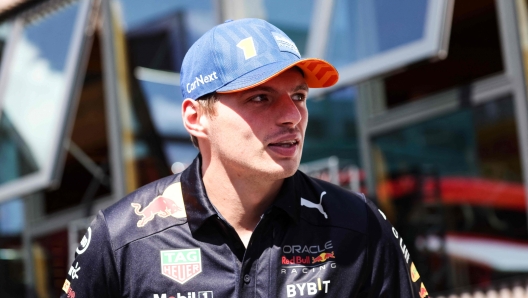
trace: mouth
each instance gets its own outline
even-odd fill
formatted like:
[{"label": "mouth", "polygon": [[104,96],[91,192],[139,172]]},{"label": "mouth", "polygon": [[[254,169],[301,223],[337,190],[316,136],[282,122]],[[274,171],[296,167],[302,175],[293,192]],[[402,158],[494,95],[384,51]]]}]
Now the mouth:
[{"label": "mouth", "polygon": [[299,156],[300,150],[301,145],[300,138],[295,137],[291,136],[276,141],[268,144],[269,152],[278,157],[283,158],[293,158]]},{"label": "mouth", "polygon": [[275,147],[290,148],[298,145],[299,143],[299,141],[295,139],[291,140],[286,140],[274,143],[270,143],[269,146],[271,147]]}]

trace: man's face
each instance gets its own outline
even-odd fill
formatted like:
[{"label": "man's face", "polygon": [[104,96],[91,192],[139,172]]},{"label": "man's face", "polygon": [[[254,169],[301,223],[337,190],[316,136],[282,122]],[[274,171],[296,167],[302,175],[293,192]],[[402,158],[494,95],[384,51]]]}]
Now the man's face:
[{"label": "man's face", "polygon": [[230,175],[255,175],[261,178],[281,179],[293,175],[299,166],[308,117],[306,102],[308,88],[300,71],[294,68],[286,71],[269,81],[254,88],[236,93],[220,94],[215,105],[216,115],[208,118],[208,124],[207,128],[210,147],[211,162],[219,161]]}]

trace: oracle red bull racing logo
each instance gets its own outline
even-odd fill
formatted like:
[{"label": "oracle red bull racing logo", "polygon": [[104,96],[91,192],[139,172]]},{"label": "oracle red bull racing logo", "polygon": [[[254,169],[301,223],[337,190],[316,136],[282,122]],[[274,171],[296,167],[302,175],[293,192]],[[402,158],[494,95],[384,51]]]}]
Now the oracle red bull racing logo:
[{"label": "oracle red bull racing logo", "polygon": [[335,256],[333,251],[329,253],[324,252],[320,254],[316,257],[304,256],[306,257],[300,256],[294,256],[290,258],[285,257],[287,256],[282,256],[281,263],[284,265],[295,265],[299,264],[304,265],[309,265],[319,263],[323,263],[330,259],[335,259]]},{"label": "oracle red bull racing logo", "polygon": [[321,245],[284,245],[282,250],[285,255],[282,256],[281,263],[284,265],[309,265],[319,263],[323,263],[330,259],[335,259],[334,251],[330,252],[327,252],[328,250],[333,249],[332,241],[328,241]]},{"label": "oracle red bull racing logo", "polygon": [[321,245],[284,245],[281,250],[284,254],[281,258],[281,274],[313,273],[317,271],[322,271],[328,269],[335,269],[337,266],[336,262],[332,262],[331,259],[336,259],[334,251],[328,251],[334,248],[333,247],[332,241],[328,241]]},{"label": "oracle red bull racing logo", "polygon": [[162,218],[166,218],[170,216],[177,218],[186,218],[186,213],[184,207],[180,183],[176,183],[171,185],[164,191],[162,195],[154,198],[143,210],[141,204],[135,203],[131,203],[131,205],[134,209],[134,213],[142,217],[137,223],[137,227],[142,227],[152,220],[153,220],[156,215]]},{"label": "oracle red bull racing logo", "polygon": [[330,253],[322,253],[318,256],[314,258],[313,256],[312,258],[312,262],[313,264],[317,263],[321,263],[325,262],[329,259],[335,259],[335,256],[333,251]]}]

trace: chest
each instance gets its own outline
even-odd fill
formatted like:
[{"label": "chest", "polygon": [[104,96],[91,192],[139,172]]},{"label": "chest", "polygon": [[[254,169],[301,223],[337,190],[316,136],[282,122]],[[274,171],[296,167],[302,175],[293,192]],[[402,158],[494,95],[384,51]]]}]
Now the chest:
[{"label": "chest", "polygon": [[122,291],[125,297],[179,298],[246,297],[353,297],[360,291],[369,270],[367,255],[367,239],[364,234],[342,228],[312,225],[306,222],[295,224],[287,224],[279,222],[272,222],[257,227],[245,251],[229,232],[221,229],[212,229],[197,235],[192,235],[182,226],[169,229],[163,232],[134,242],[116,252],[119,273]]}]

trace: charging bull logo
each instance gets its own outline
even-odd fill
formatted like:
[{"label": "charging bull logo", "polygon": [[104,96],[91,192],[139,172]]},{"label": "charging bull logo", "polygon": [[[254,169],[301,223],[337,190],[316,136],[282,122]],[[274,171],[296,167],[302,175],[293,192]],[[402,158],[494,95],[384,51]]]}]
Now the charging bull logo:
[{"label": "charging bull logo", "polygon": [[156,197],[145,207],[141,211],[141,204],[135,203],[131,203],[131,205],[134,209],[134,213],[142,217],[137,223],[137,227],[143,227],[157,215],[162,218],[166,218],[170,216],[177,218],[184,218],[186,217],[180,183],[176,183],[171,185],[164,191],[162,195]]},{"label": "charging bull logo", "polygon": [[333,251],[330,253],[326,253],[324,252],[322,253],[318,256],[314,258],[313,256],[312,258],[312,264],[314,264],[320,262],[322,263],[331,258],[332,258],[336,259]]}]

